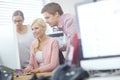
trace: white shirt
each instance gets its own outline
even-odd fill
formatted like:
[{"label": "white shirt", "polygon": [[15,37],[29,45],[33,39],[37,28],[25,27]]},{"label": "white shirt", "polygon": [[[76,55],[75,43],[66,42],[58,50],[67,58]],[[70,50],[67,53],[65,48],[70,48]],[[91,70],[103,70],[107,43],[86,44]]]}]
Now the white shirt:
[{"label": "white shirt", "polygon": [[31,26],[27,26],[27,33],[25,34],[21,34],[17,33],[18,44],[20,45],[18,45],[19,47],[20,62],[22,68],[28,67],[27,66],[29,62],[30,52],[30,44],[31,46],[33,39],[34,41],[34,35],[33,37],[32,31],[30,27]]},{"label": "white shirt", "polygon": [[42,51],[37,51],[35,57],[40,65],[41,66],[45,65],[43,63]]}]

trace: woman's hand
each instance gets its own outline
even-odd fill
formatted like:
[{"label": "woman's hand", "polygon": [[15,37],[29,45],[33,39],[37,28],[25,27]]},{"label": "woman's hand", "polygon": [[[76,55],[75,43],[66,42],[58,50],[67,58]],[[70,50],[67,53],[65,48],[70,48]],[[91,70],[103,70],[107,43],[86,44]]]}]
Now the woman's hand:
[{"label": "woman's hand", "polygon": [[40,69],[38,68],[31,70],[31,73],[39,73],[40,71]]},{"label": "woman's hand", "polygon": [[26,68],[22,71],[25,73],[31,73],[32,69],[30,68]]}]

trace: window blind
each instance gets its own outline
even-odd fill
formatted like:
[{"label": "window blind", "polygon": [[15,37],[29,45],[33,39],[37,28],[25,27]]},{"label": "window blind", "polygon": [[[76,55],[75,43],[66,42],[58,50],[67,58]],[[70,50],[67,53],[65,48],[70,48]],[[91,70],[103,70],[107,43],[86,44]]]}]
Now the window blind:
[{"label": "window blind", "polygon": [[31,23],[35,18],[39,18],[42,17],[41,13],[41,9],[43,6],[45,4],[51,1],[49,0],[0,0],[0,26],[5,25],[13,24],[12,23],[12,15],[15,10],[21,10],[24,14],[25,19],[24,24],[31,24]]}]

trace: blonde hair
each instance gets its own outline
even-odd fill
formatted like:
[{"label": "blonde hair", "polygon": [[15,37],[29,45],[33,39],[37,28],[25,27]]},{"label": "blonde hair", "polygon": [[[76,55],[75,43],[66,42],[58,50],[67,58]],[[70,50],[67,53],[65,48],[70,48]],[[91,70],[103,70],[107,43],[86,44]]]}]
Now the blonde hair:
[{"label": "blonde hair", "polygon": [[31,25],[32,26],[37,23],[37,24],[41,26],[41,27],[46,29],[46,25],[45,21],[41,18],[38,18],[34,20]]},{"label": "blonde hair", "polygon": [[[46,29],[46,25],[45,21],[41,18],[36,18],[38,19],[35,19],[31,25],[31,28],[34,24],[38,24],[40,27],[44,28],[45,31]],[[38,39],[37,38],[34,42],[34,45],[35,47],[34,48],[36,53],[39,49],[40,45],[40,40]]]}]

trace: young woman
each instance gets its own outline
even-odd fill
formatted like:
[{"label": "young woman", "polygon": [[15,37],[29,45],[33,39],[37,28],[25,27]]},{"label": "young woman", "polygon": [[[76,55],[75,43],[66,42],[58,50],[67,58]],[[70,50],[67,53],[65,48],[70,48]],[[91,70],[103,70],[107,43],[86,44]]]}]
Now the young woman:
[{"label": "young woman", "polygon": [[29,62],[30,52],[29,53],[30,49],[30,46],[33,40],[34,40],[34,35],[33,37],[32,31],[30,26],[26,25],[23,24],[24,20],[24,15],[22,11],[18,10],[17,10],[13,13],[12,20],[16,28],[18,42],[19,48],[20,61],[21,67],[22,68],[28,67],[27,66]]},{"label": "young woman", "polygon": [[39,19],[35,19],[32,24],[31,27],[33,32],[33,36],[34,35],[36,39],[34,41],[31,46],[31,50],[30,48],[31,54],[29,64],[25,70],[23,71],[28,73],[31,72],[29,73],[34,72],[34,73],[41,72],[50,72],[54,70],[59,64],[59,45],[57,40],[51,37],[49,37],[45,34],[46,28],[46,23],[42,20],[44,19],[38,18]]}]

